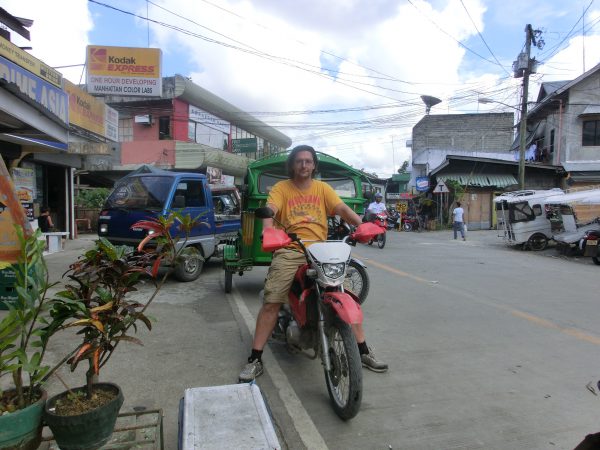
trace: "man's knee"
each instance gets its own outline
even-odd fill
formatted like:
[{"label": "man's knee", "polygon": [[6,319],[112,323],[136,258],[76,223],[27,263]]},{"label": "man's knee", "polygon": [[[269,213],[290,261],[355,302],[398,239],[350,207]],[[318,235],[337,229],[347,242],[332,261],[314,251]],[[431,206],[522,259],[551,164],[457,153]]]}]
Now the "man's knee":
[{"label": "man's knee", "polygon": [[268,314],[274,314],[278,313],[281,306],[281,303],[264,303],[262,307],[263,311]]}]

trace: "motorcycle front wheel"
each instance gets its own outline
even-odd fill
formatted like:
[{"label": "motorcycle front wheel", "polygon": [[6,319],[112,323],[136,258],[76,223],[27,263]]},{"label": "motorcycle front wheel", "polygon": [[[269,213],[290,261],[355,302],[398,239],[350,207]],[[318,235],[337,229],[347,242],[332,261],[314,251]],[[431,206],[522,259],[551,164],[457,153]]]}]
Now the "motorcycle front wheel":
[{"label": "motorcycle front wheel", "polygon": [[328,347],[327,351],[331,362],[331,371],[325,370],[325,377],[330,399],[335,412],[342,420],[348,420],[356,416],[360,408],[362,397],[362,365],[358,347],[350,326],[337,318],[327,328]]},{"label": "motorcycle front wheel", "polygon": [[403,230],[406,231],[412,231],[413,228],[411,223],[407,222],[405,222],[402,226]]},{"label": "motorcycle front wheel", "polygon": [[370,283],[367,271],[364,267],[353,259],[351,259],[348,265],[346,276],[343,286],[345,291],[350,291],[357,296],[361,305],[364,303],[368,295]]},{"label": "motorcycle front wheel", "polygon": [[377,236],[377,243],[379,248],[382,249],[384,248],[386,241],[386,233],[382,233]]}]

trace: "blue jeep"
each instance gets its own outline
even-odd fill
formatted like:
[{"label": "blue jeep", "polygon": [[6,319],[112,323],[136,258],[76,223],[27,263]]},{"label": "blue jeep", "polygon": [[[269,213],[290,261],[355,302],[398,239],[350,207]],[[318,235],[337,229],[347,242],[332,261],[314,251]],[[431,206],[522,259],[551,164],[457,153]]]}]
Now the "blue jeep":
[{"label": "blue jeep", "polygon": [[[169,214],[169,210],[177,210],[194,218],[200,216],[200,221],[208,224],[195,227],[189,236],[185,246],[194,246],[203,258],[186,258],[186,262],[175,267],[174,274],[179,281],[192,281],[198,278],[204,262],[214,254],[218,245],[237,235],[240,225],[240,198],[236,188],[232,186],[216,186],[212,190],[204,174],[173,172],[146,167],[144,170],[134,172],[118,181],[107,200],[99,218],[98,231],[99,236],[105,237],[113,244],[135,246],[147,235],[144,230],[130,227],[138,221]],[[178,228],[174,226],[172,232],[178,234]]]}]

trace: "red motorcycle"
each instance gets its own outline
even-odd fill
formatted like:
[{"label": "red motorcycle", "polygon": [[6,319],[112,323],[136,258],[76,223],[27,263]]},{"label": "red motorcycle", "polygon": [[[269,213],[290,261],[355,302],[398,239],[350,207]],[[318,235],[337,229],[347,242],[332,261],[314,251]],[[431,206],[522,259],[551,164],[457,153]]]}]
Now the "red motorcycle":
[{"label": "red motorcycle", "polygon": [[[362,378],[361,359],[351,325],[362,323],[363,316],[358,297],[351,292],[343,289],[350,258],[351,247],[354,241],[366,242],[380,232],[380,228],[370,223],[363,223],[352,233],[341,240],[330,240],[312,243],[309,247],[296,235],[280,229],[268,228],[264,230],[262,245],[264,251],[271,252],[287,246],[294,241],[306,257],[306,264],[300,267],[297,272],[289,294],[289,305],[282,305],[272,338],[285,342],[290,350],[297,352],[313,352],[306,354],[312,359],[321,358],[327,387],[332,406],[337,415],[344,420],[351,419],[359,412],[362,396]],[[255,209],[255,218],[273,218],[273,212],[267,207]]]},{"label": "red motorcycle", "polygon": [[386,241],[386,232],[388,224],[388,215],[383,212],[378,214],[369,213],[368,222],[377,225],[380,229],[380,233],[373,239],[368,242],[369,245],[371,245],[376,241],[379,248],[382,249],[384,248]]}]

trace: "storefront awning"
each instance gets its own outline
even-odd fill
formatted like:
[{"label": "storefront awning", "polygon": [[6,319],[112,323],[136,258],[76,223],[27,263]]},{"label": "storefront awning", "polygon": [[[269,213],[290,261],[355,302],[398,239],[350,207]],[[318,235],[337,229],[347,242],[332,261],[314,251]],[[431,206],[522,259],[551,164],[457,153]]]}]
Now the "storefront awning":
[{"label": "storefront awning", "polygon": [[578,117],[586,116],[591,115],[600,115],[600,106],[598,105],[588,105],[584,110],[582,113],[580,113]]},{"label": "storefront awning", "polygon": [[513,175],[499,174],[481,174],[473,175],[464,173],[466,174],[441,174],[437,176],[438,180],[440,179],[444,181],[450,180],[455,181],[464,186],[481,187],[493,187],[504,188],[513,185],[517,185],[518,182]]}]

